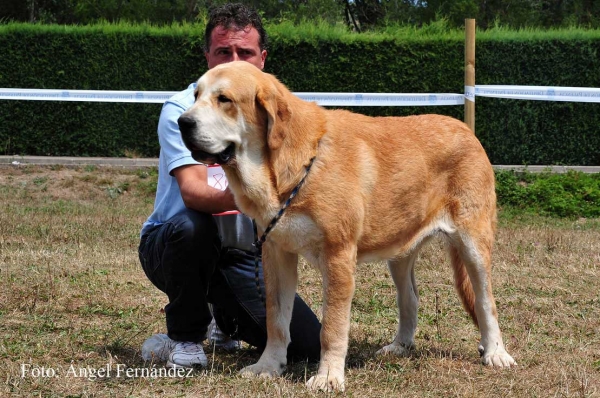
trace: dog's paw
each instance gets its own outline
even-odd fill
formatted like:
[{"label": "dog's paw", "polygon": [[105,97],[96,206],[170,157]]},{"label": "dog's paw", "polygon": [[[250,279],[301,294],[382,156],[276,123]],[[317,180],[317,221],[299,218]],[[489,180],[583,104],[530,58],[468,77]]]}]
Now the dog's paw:
[{"label": "dog's paw", "polygon": [[255,377],[270,378],[276,377],[280,376],[283,372],[285,368],[285,364],[275,365],[268,365],[262,364],[259,360],[259,362],[253,365],[248,366],[241,369],[239,373],[242,377],[249,378]]},{"label": "dog's paw", "polygon": [[508,368],[517,365],[516,361],[503,349],[497,349],[486,351],[488,350],[484,350],[482,346],[479,347],[481,358],[483,364],[491,367]]},{"label": "dog's paw", "polygon": [[313,391],[322,391],[331,392],[338,391],[343,392],[345,389],[345,382],[343,376],[323,375],[317,375],[310,378],[306,384],[307,388]]},{"label": "dog's paw", "polygon": [[399,343],[392,343],[386,346],[385,346],[376,352],[376,355],[392,355],[404,357],[410,356],[413,351],[414,351],[415,347],[414,345],[410,345]]}]

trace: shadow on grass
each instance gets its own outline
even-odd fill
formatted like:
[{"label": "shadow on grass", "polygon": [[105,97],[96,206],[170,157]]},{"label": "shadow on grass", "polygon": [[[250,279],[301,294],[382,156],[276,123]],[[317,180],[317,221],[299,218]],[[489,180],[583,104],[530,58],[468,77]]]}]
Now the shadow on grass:
[{"label": "shadow on grass", "polygon": [[[407,357],[401,357],[392,355],[380,356],[375,353],[384,345],[380,342],[356,341],[351,340],[346,361],[346,369],[351,370],[372,369],[419,370],[426,361],[443,359],[453,361],[461,361],[471,366],[480,364],[479,360],[462,351],[464,347],[457,351],[450,349],[428,345],[416,349]],[[197,372],[206,372],[210,374],[217,374],[224,377],[236,377],[241,369],[258,361],[262,352],[257,349],[251,347],[232,352],[228,352],[218,349],[214,350],[209,348],[204,349],[209,361],[206,368],[198,369]],[[108,345],[97,346],[96,351],[108,360],[118,364],[123,364],[125,368],[144,369],[164,367],[165,363],[155,363],[143,360],[139,348],[116,341]],[[294,384],[303,384],[318,371],[318,362],[295,358],[289,360],[285,371],[282,376]]]}]

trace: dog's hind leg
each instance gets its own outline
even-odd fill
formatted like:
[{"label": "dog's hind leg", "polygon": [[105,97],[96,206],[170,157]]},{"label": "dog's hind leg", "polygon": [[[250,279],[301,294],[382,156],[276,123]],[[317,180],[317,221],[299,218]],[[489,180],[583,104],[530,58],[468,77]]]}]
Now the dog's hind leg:
[{"label": "dog's hind leg", "polygon": [[418,256],[418,248],[403,257],[394,259],[388,261],[388,267],[397,290],[397,301],[399,317],[399,322],[397,332],[393,342],[379,350],[376,354],[380,355],[393,354],[393,355],[406,356],[414,349],[414,337],[417,326],[417,314],[419,302],[419,298],[418,291],[414,274],[414,268],[415,262]]},{"label": "dog's hind leg", "polygon": [[463,229],[449,237],[449,250],[454,272],[456,288],[466,309],[471,315],[474,321],[480,330],[481,338],[479,349],[483,364],[498,367],[509,367],[517,364],[505,349],[498,322],[496,306],[492,291],[491,274],[491,253],[493,242],[493,233],[486,228],[473,233],[478,229],[474,228],[467,231]]}]

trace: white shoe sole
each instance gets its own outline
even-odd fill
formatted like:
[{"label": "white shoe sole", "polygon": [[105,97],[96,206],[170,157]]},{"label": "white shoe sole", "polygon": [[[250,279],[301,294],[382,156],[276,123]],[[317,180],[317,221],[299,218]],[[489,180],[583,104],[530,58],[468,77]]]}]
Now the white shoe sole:
[{"label": "white shoe sole", "polygon": [[169,360],[168,362],[167,360],[166,366],[175,369],[193,369],[204,368],[208,365],[200,363],[188,366],[186,365],[182,365],[174,363]]}]

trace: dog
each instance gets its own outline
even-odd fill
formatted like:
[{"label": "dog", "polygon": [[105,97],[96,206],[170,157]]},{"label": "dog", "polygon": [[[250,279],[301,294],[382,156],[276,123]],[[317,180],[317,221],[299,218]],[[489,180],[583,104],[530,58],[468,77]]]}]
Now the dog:
[{"label": "dog", "polygon": [[[290,340],[289,327],[297,281],[298,255],[302,256],[322,273],[323,285],[323,314],[321,334],[321,356],[317,374],[309,379],[307,386],[312,390],[343,391],[345,387],[344,369],[349,337],[351,302],[355,288],[355,268],[358,263],[386,260],[397,291],[399,323],[394,341],[380,350],[378,354],[408,355],[413,350],[419,297],[414,275],[415,261],[421,247],[433,236],[441,236],[445,242],[454,272],[455,287],[464,307],[482,333],[479,348],[483,364],[497,367],[510,367],[517,364],[505,348],[499,328],[491,278],[491,259],[496,223],[495,176],[485,151],[471,130],[461,121],[441,115],[373,118],[343,110],[326,110],[313,103],[299,99],[274,77],[243,61],[218,65],[198,79],[195,102],[178,120],[183,140],[195,159],[206,164],[221,163],[239,209],[256,221],[260,231],[270,230],[263,247],[268,339],[265,349],[257,363],[243,368],[240,374],[272,377],[281,374],[286,366],[286,351]],[[274,226],[270,224],[293,192],[297,193]]]}]

